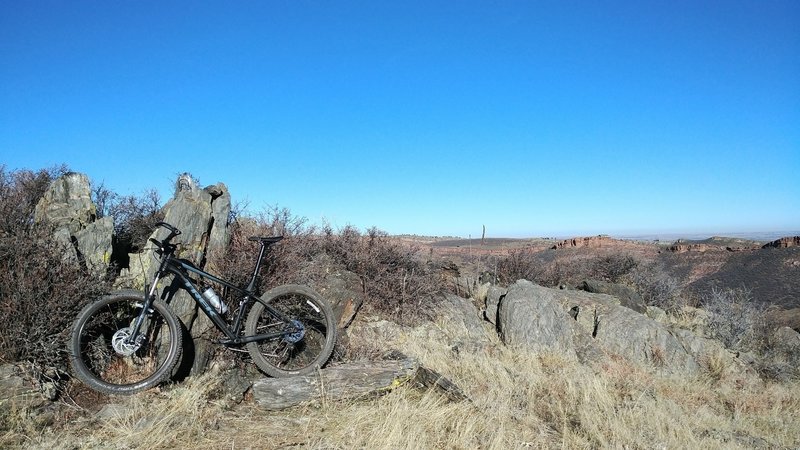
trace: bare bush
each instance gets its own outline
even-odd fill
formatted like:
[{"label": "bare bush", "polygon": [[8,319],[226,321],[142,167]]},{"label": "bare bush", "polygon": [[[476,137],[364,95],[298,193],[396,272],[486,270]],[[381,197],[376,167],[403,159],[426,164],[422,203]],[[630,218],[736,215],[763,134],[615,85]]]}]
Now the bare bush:
[{"label": "bare bush", "polygon": [[93,278],[74,261],[64,257],[65,249],[52,238],[52,230],[45,226],[33,227],[35,206],[54,179],[68,172],[66,165],[36,172],[25,170],[9,172],[0,166],[0,361],[27,361],[38,374],[52,377],[66,372],[66,356],[64,350],[67,334],[81,307],[92,297],[104,292],[108,287],[107,282]]},{"label": "bare bush", "polygon": [[627,275],[630,281],[647,305],[655,306],[670,312],[675,312],[681,309],[687,303],[683,296],[681,285],[679,281],[674,277],[668,274],[663,265],[656,263],[639,264]]},{"label": "bare bush", "polygon": [[114,230],[115,240],[118,246],[124,247],[127,254],[139,251],[144,247],[157,222],[163,220],[164,216],[161,207],[160,197],[155,189],[149,189],[139,196],[134,195],[120,196],[111,193],[103,202],[103,215],[114,216]]},{"label": "bare bush", "polygon": [[[329,264],[357,274],[361,279],[363,289],[370,307],[395,318],[412,320],[428,309],[420,307],[422,302],[429,299],[440,290],[440,284],[418,255],[418,249],[393,239],[383,231],[373,228],[363,234],[353,226],[347,226],[337,231],[325,224],[321,229],[306,226],[305,219],[294,216],[288,209],[273,207],[254,217],[238,217],[231,227],[231,242],[220,266],[224,276],[241,284],[245,284],[250,274],[244,267],[251,267],[260,245],[247,239],[251,236],[283,235],[285,239],[270,248],[261,272],[262,290],[281,284],[292,282],[312,284],[325,276]],[[326,263],[319,264],[324,255]]]},{"label": "bare bush", "polygon": [[345,268],[361,276],[366,295],[375,309],[402,319],[412,320],[424,314],[429,309],[420,307],[441,289],[437,280],[419,257],[417,247],[404,244],[391,238],[384,232],[374,227],[368,230],[366,235],[361,235],[354,227],[348,226],[335,233],[327,226],[323,229],[322,250]]},{"label": "bare bush", "polygon": [[306,262],[310,261],[309,240],[313,239],[313,228],[305,227],[305,219],[295,217],[288,209],[273,206],[254,216],[249,216],[240,210],[230,225],[231,238],[226,252],[219,265],[222,277],[244,286],[249,281],[256,258],[260,249],[260,243],[248,240],[253,236],[283,236],[284,240],[276,245],[272,245],[266,255],[260,272],[261,289],[265,290],[278,285],[292,282],[303,283],[309,281],[299,277]]},{"label": "bare bush", "polygon": [[762,350],[767,341],[766,336],[765,307],[754,301],[749,290],[745,289],[721,289],[713,288],[709,294],[702,299],[702,307],[709,313],[708,328],[712,336],[721,342],[729,349],[740,351],[753,351],[758,352]]},{"label": "bare bush", "polygon": [[526,249],[511,250],[508,255],[498,260],[496,269],[497,277],[502,284],[510,284],[521,279],[532,281],[537,280],[544,274],[546,267],[542,260],[538,257],[537,253]]},{"label": "bare bush", "polygon": [[69,172],[67,166],[63,165],[35,172],[28,170],[7,171],[4,165],[0,165],[0,233],[23,233],[29,231],[33,224],[35,207],[54,179]]},{"label": "bare bush", "polygon": [[609,255],[599,256],[591,260],[588,265],[589,271],[592,278],[598,279],[613,283],[619,283],[637,267],[641,263],[636,258],[628,254],[618,253],[614,253]]},{"label": "bare bush", "polygon": [[108,283],[90,276],[73,261],[64,258],[64,248],[52,239],[50,230],[37,227],[34,232],[0,235],[0,331],[0,359],[10,361],[26,361],[32,364],[37,372],[51,376],[66,373],[67,363],[65,351],[65,343],[73,321],[82,307],[92,298],[105,292],[109,287]]},{"label": "bare bush", "polygon": [[535,281],[544,286],[553,287],[558,287],[564,285],[573,285],[586,278],[588,271],[585,259],[567,257],[556,258],[546,269],[544,273]]}]

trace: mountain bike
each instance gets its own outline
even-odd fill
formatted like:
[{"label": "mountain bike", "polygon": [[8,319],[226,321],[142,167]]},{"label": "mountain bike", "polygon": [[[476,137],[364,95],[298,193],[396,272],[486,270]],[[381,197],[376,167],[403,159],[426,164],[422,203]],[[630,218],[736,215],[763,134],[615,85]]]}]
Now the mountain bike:
[{"label": "mountain bike", "polygon": [[[310,287],[302,285],[281,285],[259,296],[257,292],[257,279],[267,247],[281,240],[282,236],[248,238],[261,244],[249,284],[241,287],[198,268],[189,261],[176,257],[177,245],[171,241],[182,232],[166,222],[159,222],[155,227],[165,229],[170,233],[160,241],[152,237],[148,240],[156,245],[155,254],[160,262],[151,282],[143,291],[125,290],[111,293],[86,306],[75,320],[68,345],[70,361],[74,374],[87,386],[102,393],[129,395],[158,385],[171,377],[181,357],[183,325],[164,299],[158,297],[159,282],[169,276],[194,299],[199,308],[224,335],[216,343],[235,348],[244,347],[260,370],[273,377],[284,377],[311,373],[323,366],[331,356],[336,340],[336,325],[331,305]],[[240,301],[238,311],[226,319],[227,306],[213,289],[212,283]]]}]

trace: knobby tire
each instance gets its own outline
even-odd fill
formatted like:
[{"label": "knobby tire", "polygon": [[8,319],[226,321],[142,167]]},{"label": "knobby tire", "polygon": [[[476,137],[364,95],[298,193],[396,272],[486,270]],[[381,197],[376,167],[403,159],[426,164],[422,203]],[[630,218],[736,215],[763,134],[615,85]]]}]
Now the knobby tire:
[{"label": "knobby tire", "polygon": [[165,303],[158,299],[154,301],[140,332],[143,337],[140,347],[127,357],[114,350],[112,342],[116,332],[132,326],[144,302],[144,293],[130,290],[111,293],[88,305],[82,310],[75,322],[70,336],[69,349],[70,362],[75,376],[92,389],[103,393],[117,395],[130,395],[154,387],[169,378],[180,359],[182,348],[182,330],[178,319]]},{"label": "knobby tire", "polygon": [[319,294],[309,287],[301,285],[283,285],[275,288],[264,294],[253,306],[248,314],[245,326],[245,336],[250,336],[286,330],[286,324],[271,315],[264,304],[268,304],[292,320],[296,320],[303,325],[302,339],[299,334],[261,341],[248,343],[246,347],[256,365],[266,374],[276,378],[309,374],[324,366],[332,354],[336,341],[337,327],[332,308]]}]

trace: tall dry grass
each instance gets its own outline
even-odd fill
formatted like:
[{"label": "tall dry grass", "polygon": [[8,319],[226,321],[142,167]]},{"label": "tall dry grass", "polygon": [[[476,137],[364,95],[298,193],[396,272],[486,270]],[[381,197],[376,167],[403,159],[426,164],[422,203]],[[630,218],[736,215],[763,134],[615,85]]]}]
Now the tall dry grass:
[{"label": "tall dry grass", "polygon": [[471,401],[452,403],[434,391],[424,392],[406,384],[382,396],[358,400],[323,402],[276,412],[263,411],[252,403],[233,405],[218,397],[219,375],[212,372],[179,386],[118,401],[120,405],[104,418],[91,418],[29,438],[28,446],[46,448],[217,448],[221,449],[304,448],[389,448],[393,449],[450,448],[514,449],[519,448],[795,448],[800,446],[800,385],[771,383],[711,373],[692,378],[667,378],[613,358],[594,370],[554,354],[532,354],[504,347],[490,330],[474,352],[453,351],[450,343],[464,339],[465,331],[451,323],[437,322],[414,328],[393,325],[381,338],[352,332],[351,346],[363,348],[362,355],[393,347],[419,359],[424,365],[443,374],[462,388]]}]

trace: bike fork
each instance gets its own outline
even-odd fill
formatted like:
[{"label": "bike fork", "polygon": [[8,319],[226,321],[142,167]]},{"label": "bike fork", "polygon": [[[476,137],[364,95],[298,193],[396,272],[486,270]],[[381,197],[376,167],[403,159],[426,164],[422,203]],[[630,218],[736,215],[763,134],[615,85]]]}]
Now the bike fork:
[{"label": "bike fork", "polygon": [[155,295],[157,288],[157,284],[161,274],[157,274],[154,278],[148,294],[146,296],[142,306],[142,310],[135,320],[133,327],[129,336],[125,339],[125,343],[131,345],[137,342],[137,338],[142,324],[146,315],[148,314],[155,299]]}]

